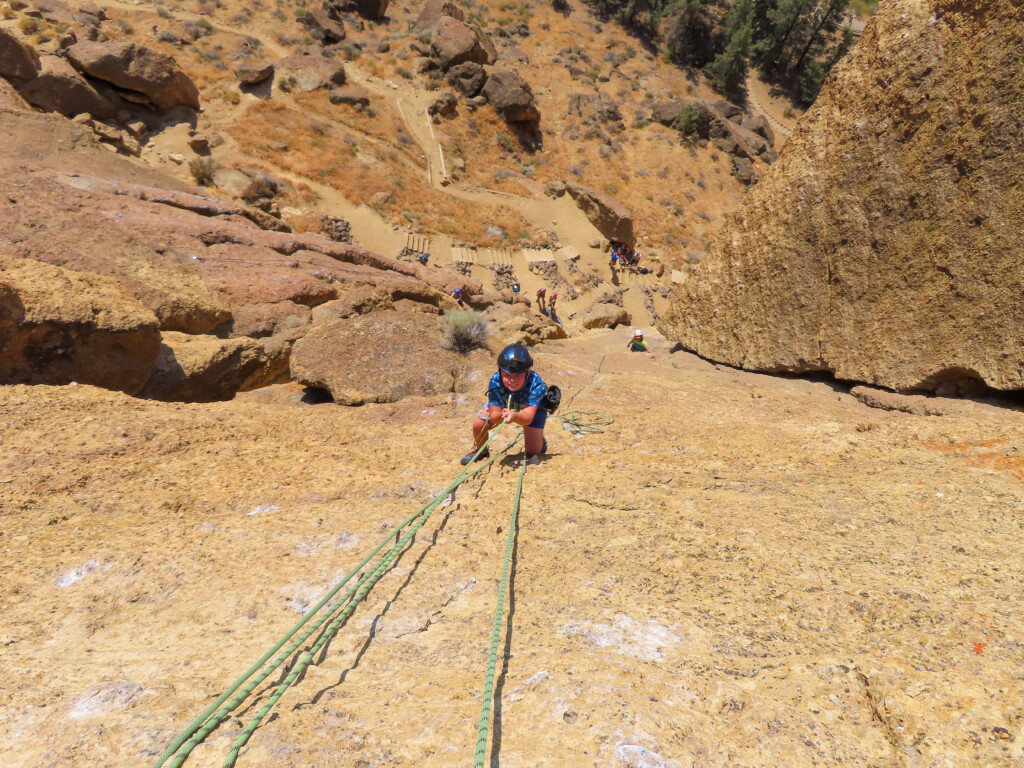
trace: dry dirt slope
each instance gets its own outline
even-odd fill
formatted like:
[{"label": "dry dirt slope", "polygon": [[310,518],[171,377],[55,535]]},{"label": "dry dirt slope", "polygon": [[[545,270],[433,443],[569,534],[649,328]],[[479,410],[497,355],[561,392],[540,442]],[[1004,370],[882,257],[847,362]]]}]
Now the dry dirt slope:
[{"label": "dry dirt slope", "polygon": [[[574,405],[616,417],[605,434],[577,437],[551,429],[551,458],[528,472],[516,560],[513,627],[500,695],[499,761],[501,766],[1015,766],[1024,761],[1021,687],[1024,623],[1019,609],[1024,508],[1019,412],[968,403],[948,417],[921,417],[871,410],[827,386],[722,370],[680,353],[649,360],[619,352],[625,339],[611,333],[551,345],[538,354],[538,369],[569,391],[585,386]],[[0,646],[6,674],[0,688],[0,761],[6,766],[145,766],[193,716],[297,619],[296,611],[325,590],[393,525],[453,476],[476,401],[420,400],[356,409],[241,400],[209,405],[167,405],[75,386],[0,389],[0,540],[6,569],[0,585]],[[516,467],[496,466],[432,519],[410,553],[387,576],[242,755],[239,766],[456,766],[471,760],[486,649]],[[187,765],[218,766],[240,724],[233,719]]]}]

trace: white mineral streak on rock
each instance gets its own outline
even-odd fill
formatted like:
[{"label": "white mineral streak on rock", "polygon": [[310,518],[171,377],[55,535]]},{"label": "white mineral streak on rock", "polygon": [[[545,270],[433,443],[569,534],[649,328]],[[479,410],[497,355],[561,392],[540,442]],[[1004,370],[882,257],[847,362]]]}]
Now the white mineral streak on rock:
[{"label": "white mineral streak on rock", "polygon": [[63,588],[67,587],[75,583],[100,568],[101,562],[96,559],[92,559],[67,571],[57,579],[57,586]]},{"label": "white mineral streak on rock", "polygon": [[615,767],[634,768],[676,768],[674,763],[667,761],[658,754],[638,745],[620,744],[615,748],[614,757],[617,762]]},{"label": "white mineral streak on rock", "polygon": [[641,623],[623,614],[616,614],[611,624],[599,624],[587,622],[574,622],[565,626],[566,635],[579,635],[585,638],[596,648],[602,649],[609,648],[614,652],[647,661],[662,661],[662,648],[681,642],[680,637],[672,633],[670,629],[652,620]]},{"label": "white mineral streak on rock", "polygon": [[73,704],[69,717],[78,718],[125,707],[139,697],[143,690],[140,685],[130,680],[122,680],[97,684],[86,689]]},{"label": "white mineral streak on rock", "polygon": [[270,504],[261,504],[246,515],[251,516],[268,512],[277,510],[281,509],[278,506]]}]

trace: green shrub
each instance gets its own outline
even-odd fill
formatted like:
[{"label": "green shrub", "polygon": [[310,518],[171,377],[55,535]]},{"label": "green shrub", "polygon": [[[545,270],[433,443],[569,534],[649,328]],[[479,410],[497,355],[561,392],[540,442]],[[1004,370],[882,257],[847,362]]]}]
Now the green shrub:
[{"label": "green shrub", "polygon": [[467,354],[475,348],[486,348],[488,337],[487,325],[481,312],[474,310],[446,310],[445,315],[447,322],[446,337],[444,343],[444,347],[461,354]]},{"label": "green shrub", "polygon": [[697,109],[691,106],[687,106],[679,114],[674,122],[672,127],[679,132],[686,138],[692,138],[697,134],[699,127],[700,119],[700,115]]}]

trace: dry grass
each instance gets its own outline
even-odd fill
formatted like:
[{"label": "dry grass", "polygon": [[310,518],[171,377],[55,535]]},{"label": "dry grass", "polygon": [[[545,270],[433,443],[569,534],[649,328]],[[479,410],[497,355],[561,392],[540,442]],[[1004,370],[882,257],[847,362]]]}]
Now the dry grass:
[{"label": "dry grass", "polygon": [[[437,231],[483,245],[498,245],[502,238],[485,233],[493,225],[503,230],[512,238],[520,240],[531,237],[529,223],[519,214],[505,207],[480,204],[470,207],[446,194],[427,186],[426,163],[418,146],[413,143],[406,144],[398,139],[404,132],[394,116],[385,109],[373,115],[330,105],[325,92],[297,95],[296,101],[301,109],[281,102],[259,102],[249,108],[239,125],[229,130],[243,152],[296,174],[338,190],[351,202],[367,204],[396,225],[416,231]],[[287,150],[272,149],[274,142],[287,143]],[[379,193],[387,193],[387,201],[374,200]],[[328,119],[331,114],[339,120]]]}]

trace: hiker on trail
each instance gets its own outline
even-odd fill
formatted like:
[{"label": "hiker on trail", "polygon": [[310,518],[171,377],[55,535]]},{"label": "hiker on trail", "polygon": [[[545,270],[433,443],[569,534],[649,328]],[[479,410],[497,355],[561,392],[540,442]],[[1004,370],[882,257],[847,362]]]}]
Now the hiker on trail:
[{"label": "hiker on trail", "polygon": [[456,288],[450,296],[456,301],[460,308],[465,309],[466,306],[462,294],[462,288]]},{"label": "hiker on trail", "polygon": [[418,259],[420,264],[426,266],[429,260],[430,254],[424,251]]},{"label": "hiker on trail", "polygon": [[[527,348],[520,344],[512,344],[505,347],[498,357],[498,371],[491,377],[487,392],[487,402],[477,415],[473,425],[474,450],[462,457],[461,464],[465,466],[474,461],[474,455],[486,441],[489,431],[502,423],[516,424],[523,427],[527,459],[530,464],[540,464],[540,454],[546,453],[547,444],[543,434],[548,412],[543,406],[547,395],[548,387],[537,373],[532,370],[533,361]],[[484,449],[475,459],[479,461],[489,457],[489,449]]]},{"label": "hiker on trail", "polygon": [[546,287],[542,287],[537,290],[536,294],[538,306],[543,313],[545,307]]},{"label": "hiker on trail", "polygon": [[649,352],[648,344],[644,339],[643,330],[638,328],[634,332],[634,334],[630,341],[627,345],[627,349],[633,352]]}]

